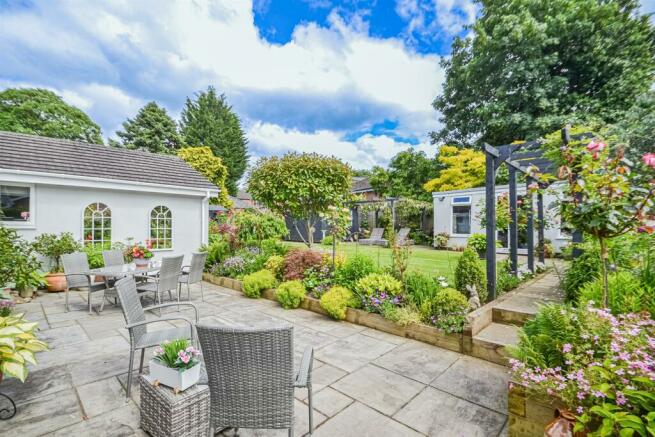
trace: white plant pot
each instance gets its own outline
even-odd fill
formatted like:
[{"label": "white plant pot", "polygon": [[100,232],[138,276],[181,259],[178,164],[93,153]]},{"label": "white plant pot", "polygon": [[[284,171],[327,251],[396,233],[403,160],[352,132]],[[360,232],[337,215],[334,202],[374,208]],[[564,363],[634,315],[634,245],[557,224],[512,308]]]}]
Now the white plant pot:
[{"label": "white plant pot", "polygon": [[200,363],[197,364],[189,369],[183,370],[170,368],[153,359],[149,364],[151,380],[158,380],[160,384],[182,391],[194,385],[199,381],[200,375]]},{"label": "white plant pot", "polygon": [[133,261],[136,266],[140,267],[144,267],[149,265],[150,261],[149,259],[137,258],[136,257]]}]

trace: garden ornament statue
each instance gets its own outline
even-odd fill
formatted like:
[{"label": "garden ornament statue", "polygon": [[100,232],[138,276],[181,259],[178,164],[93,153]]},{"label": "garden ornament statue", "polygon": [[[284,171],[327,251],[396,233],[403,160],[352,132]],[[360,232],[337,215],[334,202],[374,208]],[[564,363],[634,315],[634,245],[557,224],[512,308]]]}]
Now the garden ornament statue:
[{"label": "garden ornament statue", "polygon": [[475,310],[481,307],[481,304],[479,296],[476,288],[475,285],[466,285],[466,288],[469,294],[469,301],[468,299],[470,309]]}]

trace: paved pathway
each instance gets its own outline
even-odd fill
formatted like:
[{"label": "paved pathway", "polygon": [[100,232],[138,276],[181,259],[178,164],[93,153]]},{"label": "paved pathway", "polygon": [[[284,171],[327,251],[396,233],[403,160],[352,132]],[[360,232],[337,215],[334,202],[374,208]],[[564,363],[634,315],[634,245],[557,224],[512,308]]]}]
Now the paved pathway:
[{"label": "paved pathway", "polygon": [[[506,435],[507,371],[501,366],[414,341],[344,322],[338,322],[305,310],[284,310],[273,301],[248,299],[231,290],[205,283],[205,302],[200,302],[199,289],[192,289],[192,299],[198,303],[202,322],[235,325],[260,326],[289,322],[293,324],[297,362],[305,345],[312,344],[315,349],[314,383],[316,436],[485,436]],[[72,294],[72,312],[64,312],[63,294],[43,294],[33,302],[17,306],[20,311],[27,311],[28,318],[40,323],[40,336],[50,344],[52,350],[38,354],[39,365],[33,368],[25,384],[11,379],[2,382],[0,390],[12,396],[18,404],[18,414],[10,421],[0,421],[0,435],[125,436],[145,434],[139,429],[139,384],[134,385],[132,400],[126,403],[124,395],[125,373],[129,354],[127,336],[120,309],[107,304],[102,315],[87,315],[84,297],[80,294]],[[306,391],[298,389],[295,394],[296,435],[307,433]],[[282,431],[241,430],[241,436],[284,436]],[[163,321],[158,328],[171,327]]]}]

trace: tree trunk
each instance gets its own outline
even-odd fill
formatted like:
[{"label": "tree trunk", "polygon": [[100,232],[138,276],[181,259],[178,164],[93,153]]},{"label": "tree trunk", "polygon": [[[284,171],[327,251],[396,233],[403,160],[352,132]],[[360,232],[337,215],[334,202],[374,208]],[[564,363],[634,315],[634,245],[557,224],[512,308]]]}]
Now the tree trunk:
[{"label": "tree trunk", "polygon": [[308,236],[307,241],[308,248],[312,247],[314,241],[313,237],[313,228],[312,223],[310,218],[308,217],[306,221],[307,231]]},{"label": "tree trunk", "polygon": [[603,308],[607,308],[608,304],[608,255],[607,242],[603,237],[599,237],[600,252],[601,258],[601,270],[603,282],[603,294],[602,298]]}]

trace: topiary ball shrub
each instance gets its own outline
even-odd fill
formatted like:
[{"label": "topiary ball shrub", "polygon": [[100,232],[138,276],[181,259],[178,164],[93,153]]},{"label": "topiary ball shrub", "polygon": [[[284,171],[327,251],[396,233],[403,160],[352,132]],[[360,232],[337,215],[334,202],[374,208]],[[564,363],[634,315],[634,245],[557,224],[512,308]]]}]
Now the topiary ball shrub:
[{"label": "topiary ball shrub", "polygon": [[243,293],[248,297],[253,298],[257,298],[261,297],[261,292],[266,289],[274,288],[277,282],[273,273],[268,270],[262,270],[246,275],[243,279]]},{"label": "topiary ball shrub", "polygon": [[321,253],[309,250],[295,249],[288,252],[285,257],[284,266],[284,280],[288,281],[293,280],[302,280],[304,277],[304,272],[310,268],[319,266],[322,264],[323,260]]},{"label": "topiary ball shrub", "polygon": [[357,281],[371,273],[375,273],[376,269],[374,262],[371,258],[365,255],[358,254],[353,256],[348,257],[343,265],[337,267],[334,278],[334,282],[351,290],[355,288]]},{"label": "topiary ball shrub", "polygon": [[401,293],[402,289],[402,283],[389,274],[383,273],[370,273],[356,282],[356,290],[362,297],[370,296],[376,293],[385,293],[392,296],[395,296]]},{"label": "topiary ball shrub", "polygon": [[273,273],[277,277],[275,278],[281,279],[284,273],[284,263],[285,261],[283,256],[277,255],[273,255],[268,258],[265,264],[265,268]]},{"label": "topiary ball shrub", "polygon": [[320,306],[332,317],[338,320],[343,320],[346,316],[346,311],[347,307],[356,308],[359,306],[359,301],[354,293],[350,290],[341,286],[334,286],[327,291],[320,299]]},{"label": "topiary ball shrub", "polygon": [[449,333],[457,333],[462,332],[465,323],[469,308],[468,300],[464,294],[452,288],[445,288],[440,290],[434,298],[423,303],[420,309],[421,317],[423,321],[432,325]]},{"label": "topiary ball shrub", "polygon": [[[643,287],[638,278],[632,272],[622,271],[615,274],[610,274],[608,278],[608,307],[614,315],[632,313],[637,313],[645,310],[655,315],[655,294]],[[602,279],[598,277],[595,281],[584,284],[579,291],[579,306],[585,306],[592,301],[598,306],[602,303],[603,287]]]},{"label": "topiary ball shrub", "polygon": [[306,294],[306,290],[301,281],[297,280],[284,282],[277,288],[275,296],[277,301],[286,309],[293,309],[299,307]]},{"label": "topiary ball shrub", "polygon": [[473,249],[466,249],[458,260],[455,270],[455,288],[468,297],[467,286],[474,286],[483,305],[487,301],[487,293],[486,274],[477,254]]}]

